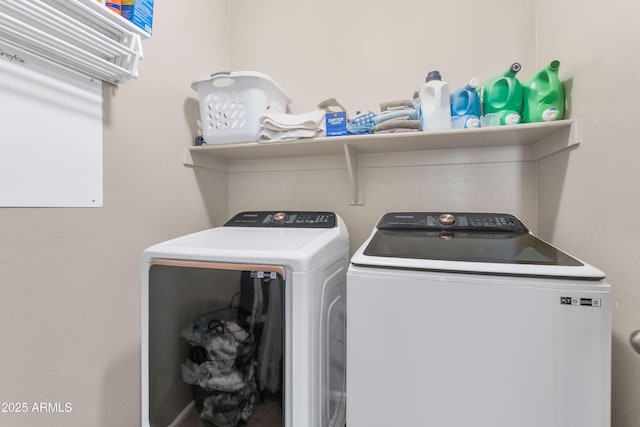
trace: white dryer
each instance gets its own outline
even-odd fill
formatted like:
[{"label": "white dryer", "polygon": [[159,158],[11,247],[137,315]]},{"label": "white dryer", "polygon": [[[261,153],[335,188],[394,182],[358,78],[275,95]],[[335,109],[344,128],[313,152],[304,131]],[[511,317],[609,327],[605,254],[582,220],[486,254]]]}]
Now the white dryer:
[{"label": "white dryer", "polygon": [[611,316],[610,289],[601,271],[555,248],[530,233],[524,224],[512,215],[487,213],[400,212],[384,214],[370,236],[352,258],[348,273],[347,296],[349,318],[347,330],[347,388],[350,394],[346,425],[354,427],[425,426],[452,427],[468,426],[481,427],[610,427],[611,357]]},{"label": "white dryer", "polygon": [[349,259],[348,233],[342,218],[331,212],[260,212],[241,212],[222,226],[164,242],[146,249],[142,258],[142,426],[192,426],[343,427],[345,422],[346,350],[346,275]]}]

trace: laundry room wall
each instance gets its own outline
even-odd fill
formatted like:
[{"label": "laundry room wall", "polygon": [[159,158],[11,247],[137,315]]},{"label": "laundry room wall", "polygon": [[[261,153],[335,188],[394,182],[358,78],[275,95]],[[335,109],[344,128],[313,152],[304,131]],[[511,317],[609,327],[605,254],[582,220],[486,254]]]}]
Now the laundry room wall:
[{"label": "laundry room wall", "polygon": [[364,240],[382,212],[390,210],[500,210],[519,214],[539,235],[604,270],[613,286],[613,381],[612,418],[614,427],[634,427],[640,417],[640,357],[629,347],[629,334],[640,327],[640,291],[634,280],[640,232],[636,183],[640,148],[634,137],[639,59],[639,4],[626,0],[608,8],[591,0],[586,2],[538,0],[518,3],[499,1],[440,3],[415,1],[350,3],[331,1],[318,4],[282,0],[266,3],[248,0],[232,4],[231,67],[263,71],[277,79],[293,99],[292,113],[311,111],[320,100],[334,96],[350,111],[377,107],[379,102],[409,97],[420,85],[426,72],[437,68],[455,89],[472,76],[484,78],[500,73],[514,60],[523,63],[522,80],[556,58],[561,61],[560,76],[565,82],[569,102],[566,116],[580,121],[580,145],[536,162],[507,162],[364,168],[364,206],[350,206],[345,166],[335,159],[318,159],[311,163],[290,159],[269,167],[237,161],[229,174],[229,214],[245,209],[334,209],[343,216],[349,226],[353,251]]},{"label": "laundry room wall", "polygon": [[[144,248],[160,241],[209,227],[227,217],[227,181],[224,173],[201,171],[196,176],[181,164],[183,151],[196,134],[197,101],[190,85],[193,78],[229,67],[227,2],[222,0],[191,0],[187,2],[155,0],[154,37],[143,42],[144,58],[140,64],[140,78],[116,87],[104,85],[104,207],[80,209],[0,208],[0,349],[0,403],[28,403],[27,413],[15,413],[10,406],[0,408],[0,426],[132,427],[140,425],[140,256]],[[33,404],[48,403],[43,412],[34,411]]]},{"label": "laundry room wall", "polygon": [[[256,70],[268,74],[280,84],[292,99],[291,113],[301,113],[313,110],[324,99],[334,97],[351,113],[368,108],[378,112],[380,102],[411,98],[420,87],[429,71],[438,69],[453,91],[465,85],[472,77],[488,78],[505,71],[517,60],[529,71],[534,66],[535,34],[533,0],[514,3],[506,0],[447,2],[421,2],[416,0],[352,2],[331,0],[320,3],[289,0],[260,1],[246,0],[231,3],[231,65],[234,70]],[[427,165],[385,165],[384,156],[377,157],[379,167],[367,167],[363,170],[364,206],[349,206],[346,165],[338,159],[290,160],[273,165],[269,162],[235,162],[229,172],[229,200],[230,214],[246,209],[327,209],[337,211],[346,221],[350,231],[352,251],[361,244],[383,212],[395,210],[476,210],[512,212],[520,216],[535,230],[537,212],[535,166],[532,162],[477,160],[464,164],[455,162],[431,163]]]},{"label": "laundry room wall", "polygon": [[[594,0],[555,2],[549,0],[429,2],[415,0],[352,2],[190,0],[186,2],[155,0],[154,37],[143,42],[145,57],[140,66],[140,78],[116,88],[104,86],[104,208],[94,209],[0,209],[0,322],[0,402],[72,403],[70,413],[0,413],[0,426],[138,426],[140,417],[139,354],[140,335],[139,258],[143,248],[162,240],[223,223],[230,214],[247,209],[330,209],[345,217],[355,250],[383,212],[391,210],[498,210],[516,213],[546,238],[606,271],[614,289],[614,427],[635,427],[640,416],[640,358],[627,346],[629,332],[640,327],[640,296],[634,278],[639,230],[636,168],[640,155],[633,127],[637,91],[633,80],[638,74],[639,4],[626,0],[609,9]],[[195,77],[226,69],[263,71],[278,81],[293,99],[292,113],[310,111],[324,98],[335,97],[350,111],[378,107],[379,102],[407,98],[421,85],[427,72],[437,68],[455,89],[474,76],[485,78],[503,72],[514,61],[522,62],[524,76],[554,57],[561,61],[561,75],[572,89],[571,116],[581,120],[582,145],[536,163],[515,161],[368,167],[363,171],[364,206],[350,206],[345,161],[339,158],[292,159],[268,162],[237,162],[228,173],[181,166],[183,151],[197,133],[197,102],[189,84]]]},{"label": "laundry room wall", "polygon": [[640,288],[637,277],[637,265],[640,252],[638,241],[640,234],[640,200],[637,187],[640,150],[637,134],[638,77],[640,69],[640,5],[637,1],[624,0],[608,6],[593,0],[580,1],[574,0],[563,1],[537,0],[537,66],[542,67],[551,59],[561,60],[560,73],[572,93],[571,116],[581,121],[581,143],[579,148],[539,161],[539,226],[541,235],[600,268],[606,273],[613,292],[613,348],[612,423],[613,427],[636,427],[640,419],[640,357],[629,345],[629,335],[640,327]]}]

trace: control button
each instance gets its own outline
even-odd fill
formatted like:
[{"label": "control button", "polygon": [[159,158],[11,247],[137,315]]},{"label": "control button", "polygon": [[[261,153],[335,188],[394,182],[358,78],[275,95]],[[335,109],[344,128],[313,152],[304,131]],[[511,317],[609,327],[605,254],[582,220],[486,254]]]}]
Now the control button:
[{"label": "control button", "polygon": [[455,216],[454,216],[450,214],[443,214],[439,216],[439,222],[444,225],[453,225],[455,222]]},{"label": "control button", "polygon": [[286,213],[282,212],[278,212],[273,215],[273,221],[275,222],[279,222],[283,221],[286,217]]}]

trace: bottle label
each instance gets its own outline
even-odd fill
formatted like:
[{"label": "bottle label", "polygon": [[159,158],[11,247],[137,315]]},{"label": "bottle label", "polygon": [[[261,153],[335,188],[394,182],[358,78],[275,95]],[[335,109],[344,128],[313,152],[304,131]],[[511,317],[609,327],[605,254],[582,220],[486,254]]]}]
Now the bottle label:
[{"label": "bottle label", "polygon": [[480,120],[477,116],[471,115],[466,115],[462,116],[452,116],[451,120],[452,122],[452,128],[456,129],[471,128],[475,128],[480,127]]},{"label": "bottle label", "polygon": [[545,121],[553,121],[557,119],[559,114],[559,110],[556,108],[551,107],[553,108],[546,109],[542,114],[542,119]]},{"label": "bottle label", "polygon": [[520,123],[520,115],[516,113],[513,113],[506,115],[504,119],[506,125],[511,125]]},{"label": "bottle label", "polygon": [[465,123],[465,128],[476,128],[480,126],[480,122],[479,118],[475,117],[470,117],[472,118],[467,119]]},{"label": "bottle label", "polygon": [[110,0],[105,2],[106,7],[112,10],[118,14],[121,14],[122,7],[121,5],[121,1],[112,1]]}]

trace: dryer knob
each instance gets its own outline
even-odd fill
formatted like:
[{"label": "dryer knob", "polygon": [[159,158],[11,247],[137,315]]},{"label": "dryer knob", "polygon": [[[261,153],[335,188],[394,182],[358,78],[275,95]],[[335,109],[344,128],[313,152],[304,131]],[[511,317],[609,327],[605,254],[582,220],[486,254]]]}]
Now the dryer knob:
[{"label": "dryer knob", "polygon": [[286,213],[282,212],[277,212],[272,217],[274,222],[282,222],[286,217]]},{"label": "dryer knob", "polygon": [[456,221],[455,216],[450,214],[443,214],[439,216],[439,222],[443,225],[453,225]]}]

